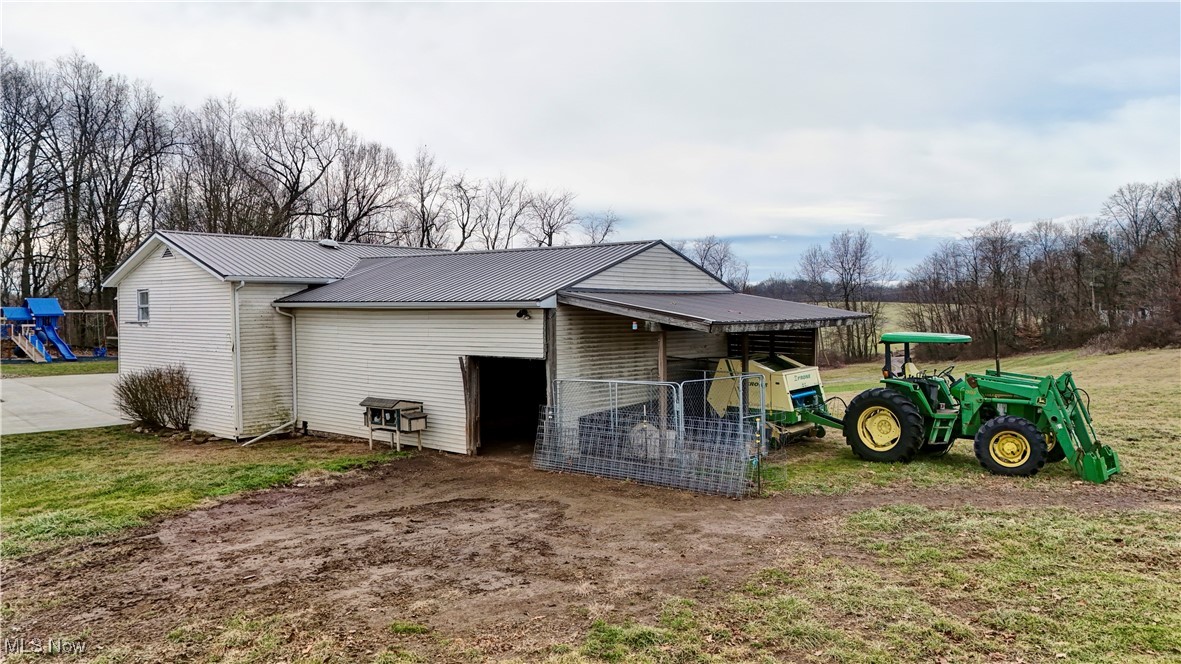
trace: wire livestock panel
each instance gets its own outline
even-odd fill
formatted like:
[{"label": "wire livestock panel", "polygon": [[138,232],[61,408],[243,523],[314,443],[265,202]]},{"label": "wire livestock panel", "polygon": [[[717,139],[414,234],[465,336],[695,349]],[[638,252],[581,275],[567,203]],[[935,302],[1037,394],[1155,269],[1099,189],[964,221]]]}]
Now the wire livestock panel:
[{"label": "wire livestock panel", "polygon": [[[588,380],[567,379],[555,381],[555,403],[542,409],[533,459],[534,467],[545,470],[588,474],[704,493],[738,497],[751,493],[756,485],[762,451],[762,376],[752,376],[680,382]],[[744,401],[737,407],[711,408],[708,403],[711,384],[718,380],[730,380],[744,394],[757,393],[758,401]]]}]

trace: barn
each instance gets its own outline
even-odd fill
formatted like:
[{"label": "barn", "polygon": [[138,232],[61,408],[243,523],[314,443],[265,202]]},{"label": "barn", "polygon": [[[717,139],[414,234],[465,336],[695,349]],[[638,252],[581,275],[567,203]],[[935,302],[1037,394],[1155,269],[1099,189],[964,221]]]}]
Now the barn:
[{"label": "barn", "polygon": [[502,441],[532,436],[541,407],[550,402],[555,379],[676,380],[712,366],[719,357],[772,350],[812,364],[819,327],[848,324],[860,315],[848,311],[740,294],[662,241],[457,252],[317,241],[160,231],[151,236],[104,284],[118,289],[121,372],[180,362],[191,371],[202,402],[192,425],[226,438],[247,439],[283,426],[356,437],[369,435],[359,403],[367,397],[421,401],[430,424],[421,436],[424,447],[474,455]]}]

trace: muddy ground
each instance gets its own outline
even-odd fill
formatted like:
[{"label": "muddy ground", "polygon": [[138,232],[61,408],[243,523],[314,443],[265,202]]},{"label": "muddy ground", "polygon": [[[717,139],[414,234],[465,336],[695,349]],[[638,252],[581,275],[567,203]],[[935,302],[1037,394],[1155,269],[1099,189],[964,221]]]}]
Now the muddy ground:
[{"label": "muddy ground", "polygon": [[90,655],[121,651],[134,660],[176,661],[204,658],[226,642],[217,635],[244,618],[277,620],[279,637],[312,650],[324,642],[345,658],[369,659],[398,639],[388,629],[395,619],[430,627],[431,660],[459,659],[478,648],[479,658],[542,658],[555,643],[577,643],[594,617],[651,619],[667,596],[700,598],[732,588],[781,556],[809,552],[814,555],[861,558],[857,552],[830,545],[825,538],[837,519],[853,511],[890,504],[1001,507],[1059,504],[1086,509],[1126,509],[1170,499],[1131,490],[1097,492],[1078,487],[1046,492],[1001,488],[995,491],[885,489],[839,497],[782,496],[737,501],[593,478],[533,471],[526,456],[467,458],[428,452],[324,483],[264,491],[179,515],[109,540],[43,553],[7,565],[3,600],[15,611],[4,634],[85,635]]}]

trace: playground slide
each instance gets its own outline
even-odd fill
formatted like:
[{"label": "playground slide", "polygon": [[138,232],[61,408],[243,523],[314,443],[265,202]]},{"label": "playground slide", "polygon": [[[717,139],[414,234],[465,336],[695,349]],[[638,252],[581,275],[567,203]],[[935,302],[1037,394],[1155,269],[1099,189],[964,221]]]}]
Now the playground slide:
[{"label": "playground slide", "polygon": [[57,349],[62,358],[67,361],[75,361],[77,358],[68,345],[57,333],[55,328],[50,326],[44,326],[40,330],[44,335]]}]

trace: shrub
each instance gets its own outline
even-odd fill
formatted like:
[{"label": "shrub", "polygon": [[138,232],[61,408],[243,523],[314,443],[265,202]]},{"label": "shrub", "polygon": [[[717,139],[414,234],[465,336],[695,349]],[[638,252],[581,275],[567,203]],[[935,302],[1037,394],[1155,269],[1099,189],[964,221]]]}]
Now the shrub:
[{"label": "shrub", "polygon": [[187,430],[198,403],[197,393],[185,365],[171,365],[164,367],[150,368],[118,376],[115,386],[115,402],[120,411],[132,419],[152,428],[170,427],[179,430]]}]

